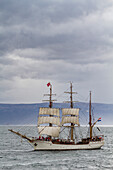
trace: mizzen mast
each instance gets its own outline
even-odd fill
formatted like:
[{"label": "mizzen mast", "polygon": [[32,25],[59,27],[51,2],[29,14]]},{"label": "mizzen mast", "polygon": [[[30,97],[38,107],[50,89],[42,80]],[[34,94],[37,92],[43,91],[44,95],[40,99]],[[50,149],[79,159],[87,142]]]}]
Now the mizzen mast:
[{"label": "mizzen mast", "polygon": [[91,92],[90,90],[90,95],[89,108],[89,121],[90,133],[90,138],[92,141],[92,130],[93,126],[92,125],[92,121],[91,108]]}]

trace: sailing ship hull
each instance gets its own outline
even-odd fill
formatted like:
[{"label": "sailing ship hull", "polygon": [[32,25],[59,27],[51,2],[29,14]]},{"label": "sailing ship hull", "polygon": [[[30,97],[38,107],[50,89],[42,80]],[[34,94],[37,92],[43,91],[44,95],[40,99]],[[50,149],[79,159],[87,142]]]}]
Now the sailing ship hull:
[{"label": "sailing ship hull", "polygon": [[34,148],[35,151],[42,151],[49,150],[51,151],[55,150],[57,151],[60,150],[58,151],[63,150],[86,150],[99,149],[104,145],[104,141],[89,142],[88,144],[55,144],[50,141],[46,141],[36,140],[38,141],[30,142],[30,143]]}]

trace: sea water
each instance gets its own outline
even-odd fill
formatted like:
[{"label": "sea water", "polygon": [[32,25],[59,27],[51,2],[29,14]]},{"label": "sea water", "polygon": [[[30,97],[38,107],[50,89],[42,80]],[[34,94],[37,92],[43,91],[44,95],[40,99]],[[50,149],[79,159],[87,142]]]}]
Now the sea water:
[{"label": "sea water", "polygon": [[109,169],[113,170],[113,127],[102,127],[100,128],[105,137],[105,145],[101,148],[103,149],[93,150],[86,150],[64,151],[33,151],[32,147],[27,141],[23,140],[18,136],[8,131],[11,128],[16,131],[16,130],[21,132],[26,135],[29,136],[28,134],[35,136],[37,135],[37,131],[36,127],[31,126],[27,126],[23,127],[17,126],[9,127],[11,126],[0,126],[0,170],[109,170]]}]

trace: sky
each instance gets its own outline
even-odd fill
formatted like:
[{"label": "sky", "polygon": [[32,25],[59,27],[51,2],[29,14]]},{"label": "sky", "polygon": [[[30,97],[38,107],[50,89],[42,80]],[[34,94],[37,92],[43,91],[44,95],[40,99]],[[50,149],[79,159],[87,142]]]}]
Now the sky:
[{"label": "sky", "polygon": [[113,0],[69,0],[14,0],[0,0],[0,103],[33,103],[42,102],[43,99],[47,99],[47,97],[43,97],[43,94],[50,93],[46,83],[51,82],[53,89],[53,93],[56,93],[55,100],[56,98],[58,103],[68,99],[68,97],[62,93],[67,90],[68,91],[70,86],[69,82],[73,82],[73,90],[78,92],[74,100],[85,101],[89,95],[89,91],[92,91],[92,101],[96,103],[104,103],[113,104]]}]

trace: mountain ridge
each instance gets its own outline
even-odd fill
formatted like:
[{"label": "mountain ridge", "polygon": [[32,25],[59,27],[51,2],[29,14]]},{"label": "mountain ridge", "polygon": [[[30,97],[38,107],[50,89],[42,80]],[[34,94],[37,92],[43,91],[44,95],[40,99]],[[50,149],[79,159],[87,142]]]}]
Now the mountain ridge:
[{"label": "mountain ridge", "polygon": [[[38,116],[39,107],[47,107],[50,105],[47,103],[32,103],[30,104],[0,104],[0,125],[32,125],[30,124],[36,125]],[[102,121],[98,124],[103,125],[113,125],[113,104],[94,103],[92,103],[92,104],[92,110],[94,115],[95,113],[95,120],[97,120],[100,116],[102,119]],[[74,104],[74,107],[80,108],[80,124],[88,124],[88,115],[89,103],[82,102],[78,102]],[[69,108],[70,106],[69,104],[65,103],[55,103],[54,102],[53,107],[60,108]],[[60,113],[61,115],[61,111],[60,109]]]}]

